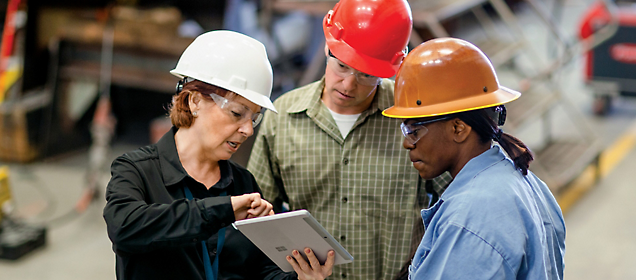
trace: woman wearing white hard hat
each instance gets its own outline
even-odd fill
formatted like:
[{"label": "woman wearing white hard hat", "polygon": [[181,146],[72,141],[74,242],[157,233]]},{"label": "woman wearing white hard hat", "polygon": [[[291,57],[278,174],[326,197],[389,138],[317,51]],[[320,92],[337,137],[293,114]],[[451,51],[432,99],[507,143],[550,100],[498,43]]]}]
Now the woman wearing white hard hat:
[{"label": "woman wearing white hard hat", "polygon": [[213,31],[201,35],[185,50],[172,73],[181,78],[169,112],[173,127],[156,143],[122,155],[113,162],[111,168],[112,176],[107,188],[104,216],[116,256],[116,273],[118,279],[304,279],[324,278],[329,275],[334,262],[334,253],[330,252],[325,265],[320,265],[311,251],[308,255],[308,262],[295,252],[299,259],[289,258],[297,273],[284,273],[244,236],[229,225],[236,220],[273,214],[272,205],[260,197],[260,190],[250,172],[229,160],[245,140],[252,135],[261,118],[261,108],[276,111],[270,99],[272,84],[272,71],[264,46],[253,38],[231,31]]}]

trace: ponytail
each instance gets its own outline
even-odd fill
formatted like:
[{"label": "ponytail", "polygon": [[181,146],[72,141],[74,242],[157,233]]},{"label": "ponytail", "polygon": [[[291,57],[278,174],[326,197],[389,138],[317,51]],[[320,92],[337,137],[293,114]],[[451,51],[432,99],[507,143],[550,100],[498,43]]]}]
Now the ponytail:
[{"label": "ponytail", "polygon": [[[455,116],[471,126],[476,133],[480,136],[480,140],[485,143],[492,140],[498,142],[499,144],[512,160],[515,166],[523,175],[527,175],[529,166],[534,157],[530,149],[519,139],[505,132],[499,127],[505,120],[505,107],[499,106],[464,112],[458,113]],[[500,122],[499,118],[503,118]]]},{"label": "ponytail", "polygon": [[503,133],[502,128],[497,130],[502,133],[499,139],[495,139],[513,161],[516,168],[520,170],[523,175],[527,175],[529,164],[533,161],[534,157],[530,150],[522,141],[515,137],[507,133]]}]

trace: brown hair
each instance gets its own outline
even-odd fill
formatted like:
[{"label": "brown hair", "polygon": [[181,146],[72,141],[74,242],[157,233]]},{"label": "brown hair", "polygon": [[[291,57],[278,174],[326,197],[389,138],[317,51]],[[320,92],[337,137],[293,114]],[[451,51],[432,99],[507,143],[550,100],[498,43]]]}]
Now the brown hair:
[{"label": "brown hair", "polygon": [[178,128],[182,127],[187,128],[192,125],[194,118],[191,111],[190,112],[189,103],[190,95],[196,93],[200,93],[202,97],[211,100],[209,94],[213,93],[223,97],[226,97],[230,91],[207,83],[196,80],[194,80],[185,84],[180,92],[174,95],[170,107],[168,108],[171,121],[174,126]]}]

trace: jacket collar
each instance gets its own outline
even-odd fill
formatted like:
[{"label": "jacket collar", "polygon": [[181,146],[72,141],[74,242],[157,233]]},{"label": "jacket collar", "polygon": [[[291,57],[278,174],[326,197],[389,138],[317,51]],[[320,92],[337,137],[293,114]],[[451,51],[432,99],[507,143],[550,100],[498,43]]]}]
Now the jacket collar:
[{"label": "jacket collar", "polygon": [[[176,185],[186,177],[190,177],[185,170],[180,162],[175,140],[175,135],[178,129],[174,126],[156,143],[162,178],[165,185],[168,186]],[[221,172],[221,179],[212,188],[224,189],[230,185],[233,181],[233,174],[228,161],[222,160],[219,164]]]},{"label": "jacket collar", "polygon": [[462,188],[468,185],[469,182],[476,176],[483,171],[489,168],[493,165],[503,160],[507,159],[505,155],[499,146],[495,145],[488,150],[468,161],[464,167],[460,171],[449,185],[445,192],[441,196],[442,199],[448,199],[458,193],[462,192]]},{"label": "jacket collar", "polygon": [[436,203],[430,208],[421,210],[421,213],[424,224],[427,228],[434,215],[439,209],[444,202],[459,193],[461,193],[471,180],[480,173],[491,166],[503,160],[508,160],[499,146],[495,145],[488,150],[468,161],[468,163],[463,167],[444,192]]}]

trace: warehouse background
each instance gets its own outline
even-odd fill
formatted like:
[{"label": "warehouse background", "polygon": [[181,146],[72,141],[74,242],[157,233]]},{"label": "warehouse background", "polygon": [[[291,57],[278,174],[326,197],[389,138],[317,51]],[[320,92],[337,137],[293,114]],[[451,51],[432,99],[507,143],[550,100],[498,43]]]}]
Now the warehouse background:
[{"label": "warehouse background", "polygon": [[[321,19],[336,1],[283,0],[171,1],[0,1],[0,14],[4,23],[0,87],[0,154],[0,181],[8,183],[12,201],[11,219],[28,226],[32,233],[44,229],[46,233],[41,242],[15,260],[0,259],[0,279],[114,279],[114,257],[101,213],[104,203],[103,192],[109,179],[108,164],[118,155],[154,141],[166,130],[166,109],[178,79],[169,74],[183,49],[201,32],[219,29],[236,30],[257,38],[267,46],[275,77],[274,98],[286,91],[320,78],[324,65]],[[503,129],[518,136],[538,154],[538,160],[530,168],[549,184],[564,210],[567,230],[565,279],[636,279],[636,205],[630,202],[635,198],[636,164],[636,102],[631,95],[630,81],[636,78],[632,54],[627,50],[623,81],[627,81],[627,88],[618,88],[609,80],[587,75],[591,67],[604,65],[597,55],[594,66],[588,64],[587,55],[617,40],[636,44],[636,38],[620,38],[621,27],[597,20],[590,21],[599,47],[590,50],[580,36],[581,25],[590,9],[601,2],[589,0],[453,0],[411,1],[415,25],[410,48],[430,38],[452,35],[474,42],[488,53],[496,67],[503,85],[522,91],[525,95],[509,107],[509,121]],[[619,10],[635,14],[636,8],[629,2],[606,2],[614,14]],[[242,165],[247,162],[251,147],[247,144],[232,158]],[[95,132],[95,126],[106,129],[106,136]],[[0,234],[8,232],[5,217]],[[0,182],[0,204],[3,198]]]}]

